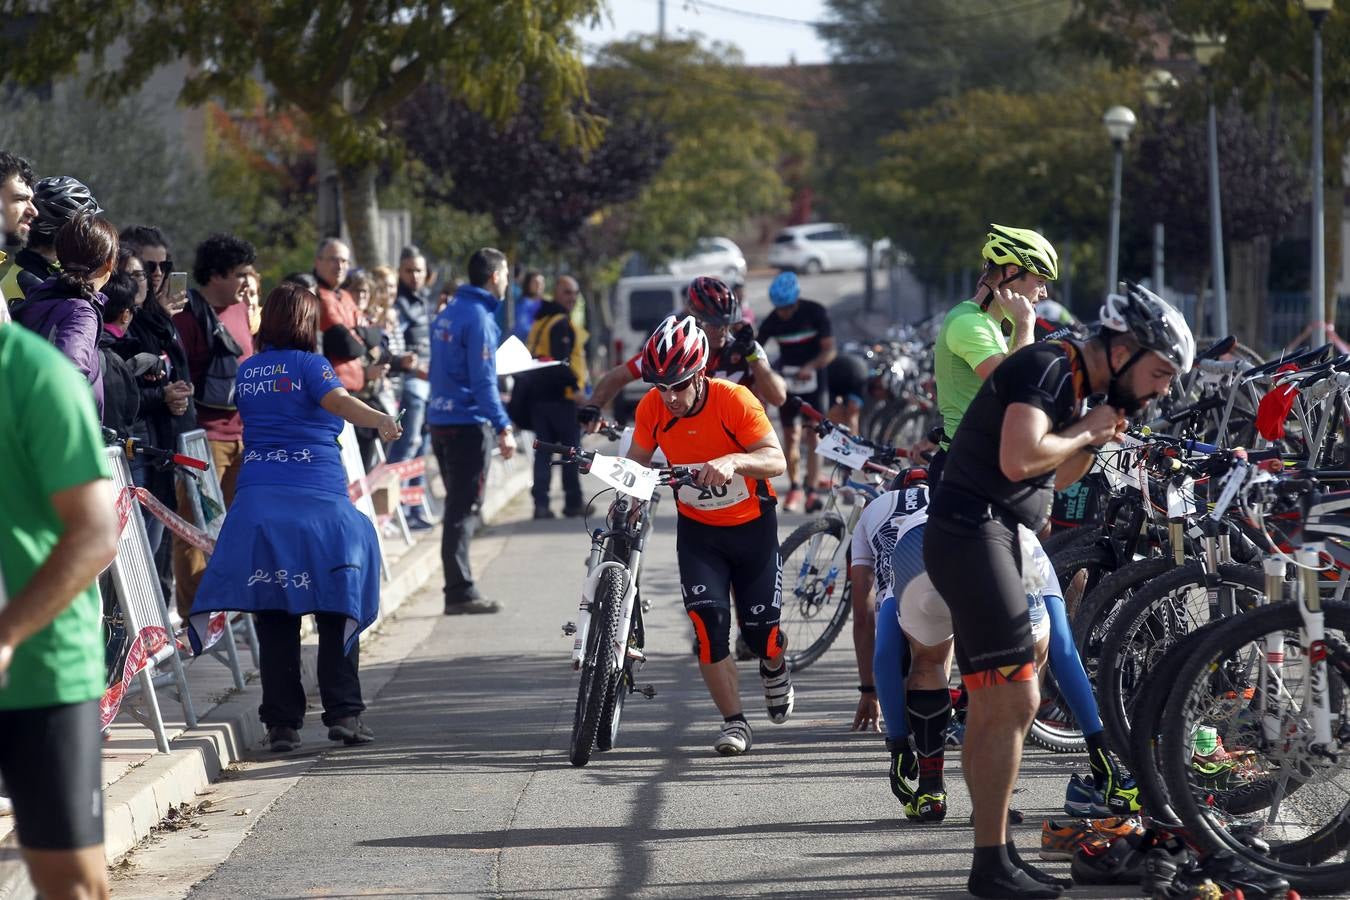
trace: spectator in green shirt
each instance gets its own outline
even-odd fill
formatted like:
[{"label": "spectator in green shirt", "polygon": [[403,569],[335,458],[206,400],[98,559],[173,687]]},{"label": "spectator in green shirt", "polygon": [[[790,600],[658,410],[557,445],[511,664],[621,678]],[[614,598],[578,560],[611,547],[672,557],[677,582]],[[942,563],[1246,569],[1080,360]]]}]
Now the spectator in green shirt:
[{"label": "spectator in green shirt", "polygon": [[0,673],[0,773],[12,801],[18,841],[38,895],[108,897],[103,845],[99,701],[104,689],[101,607],[94,580],[115,556],[118,528],[114,499],[89,383],[59,351],[36,335],[14,325],[0,312],[0,508]]}]

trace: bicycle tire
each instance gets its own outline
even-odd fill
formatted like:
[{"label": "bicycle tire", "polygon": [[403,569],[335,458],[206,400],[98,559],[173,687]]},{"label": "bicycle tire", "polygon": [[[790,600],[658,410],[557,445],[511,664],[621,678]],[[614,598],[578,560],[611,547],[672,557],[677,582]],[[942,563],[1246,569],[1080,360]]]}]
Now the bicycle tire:
[{"label": "bicycle tire", "polygon": [[[1068,618],[1072,620],[1083,599],[1108,575],[1117,568],[1116,552],[1103,540],[1087,543],[1071,543],[1053,554],[1048,554],[1062,591]],[[1081,584],[1076,580],[1080,573],[1084,576]]]},{"label": "bicycle tire", "polygon": [[1134,725],[1130,732],[1130,743],[1126,746],[1111,746],[1126,764],[1135,778],[1142,807],[1155,821],[1179,825],[1180,821],[1171,805],[1168,789],[1162,774],[1160,758],[1164,746],[1160,740],[1161,720],[1182,662],[1204,636],[1204,628],[1189,634],[1165,652],[1151,671],[1141,687]]},{"label": "bicycle tire", "polygon": [[[624,663],[615,674],[597,730],[596,747],[598,751],[609,751],[617,744],[619,730],[627,697],[633,690],[634,661],[625,654]],[[640,650],[642,646],[641,606],[636,596],[627,634],[621,645],[627,647],[636,640],[636,645]]]},{"label": "bicycle tire", "polygon": [[[1033,721],[1027,735],[1027,740],[1036,746],[1054,753],[1079,753],[1087,751],[1087,744],[1080,727],[1073,720],[1062,724],[1050,724],[1041,720],[1039,710],[1037,716]],[[1042,688],[1043,697],[1049,691],[1059,692],[1053,680],[1053,673],[1047,673],[1046,681]],[[1067,711],[1067,704],[1061,699],[1058,705]]]},{"label": "bicycle tire", "polygon": [[[1268,854],[1259,852],[1229,835],[1213,809],[1200,804],[1191,790],[1179,791],[1178,787],[1189,784],[1191,749],[1187,704],[1195,690],[1212,692],[1214,660],[1227,659],[1271,633],[1297,632],[1302,628],[1298,608],[1293,603],[1279,602],[1230,619],[1209,630],[1183,662],[1162,717],[1164,744],[1175,749],[1165,755],[1163,771],[1177,813],[1203,851],[1235,853],[1254,866],[1284,876],[1296,890],[1312,893],[1341,891],[1350,880],[1350,858],[1331,866],[1317,865],[1350,847],[1350,803],[1322,827],[1287,844],[1272,843]],[[1350,690],[1350,652],[1344,643],[1332,637],[1332,632],[1350,633],[1350,605],[1324,601],[1329,689],[1339,681],[1342,699]],[[1325,789],[1312,796],[1325,796]],[[1262,837],[1271,838],[1268,829]]]},{"label": "bicycle tire", "polygon": [[[780,613],[780,630],[788,640],[786,653],[788,663],[794,672],[803,670],[819,658],[832,644],[842,630],[850,611],[850,580],[846,571],[838,571],[831,575],[829,570],[836,550],[832,545],[827,552],[820,552],[826,541],[817,545],[809,558],[804,558],[794,566],[795,572],[789,572],[789,561],[796,550],[813,537],[823,535],[839,543],[845,540],[845,524],[839,516],[831,514],[813,519],[799,526],[780,544],[780,557],[783,567],[782,609]],[[798,622],[820,622],[819,633],[804,643],[793,623]],[[801,587],[795,579],[797,575],[811,579],[805,588]],[[801,620],[791,616],[800,610],[802,614]],[[823,571],[824,579],[816,580]]]},{"label": "bicycle tire", "polygon": [[1097,540],[1104,536],[1105,530],[1101,524],[1088,524],[1056,531],[1041,541],[1042,547],[1046,554],[1052,556],[1070,546]]},{"label": "bicycle tire", "polygon": [[[1177,594],[1193,590],[1204,591],[1208,588],[1206,572],[1198,561],[1191,561],[1151,580],[1139,588],[1117,613],[1114,622],[1103,638],[1096,676],[1099,710],[1105,730],[1108,745],[1114,748],[1129,747],[1131,723],[1142,681],[1135,678],[1138,673],[1149,673],[1170,647],[1198,628],[1171,631],[1175,639],[1165,642],[1140,643],[1141,630],[1160,615],[1166,617],[1176,610]],[[1264,577],[1260,568],[1250,566],[1226,565],[1219,569],[1220,584],[1251,590],[1255,596],[1264,590]],[[1163,627],[1186,626],[1187,620],[1182,617],[1173,622],[1163,621]],[[1202,626],[1210,621],[1197,619]]]},{"label": "bicycle tire", "polygon": [[613,684],[616,667],[612,650],[612,642],[617,632],[619,616],[626,585],[625,570],[609,567],[601,574],[594,599],[578,691],[569,756],[572,765],[578,767],[586,765],[595,749],[600,722]]}]

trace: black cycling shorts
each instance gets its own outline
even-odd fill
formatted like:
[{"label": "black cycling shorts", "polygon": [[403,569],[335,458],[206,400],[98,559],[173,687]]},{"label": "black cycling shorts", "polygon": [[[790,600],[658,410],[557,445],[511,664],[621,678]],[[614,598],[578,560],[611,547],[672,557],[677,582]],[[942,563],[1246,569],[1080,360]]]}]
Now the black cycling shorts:
[{"label": "black cycling shorts", "polygon": [[870,373],[867,363],[863,358],[850,353],[839,353],[826,369],[826,376],[829,390],[833,403],[855,402],[862,406],[867,389]]},{"label": "black cycling shorts", "polygon": [[718,526],[701,523],[684,516],[677,516],[677,554],[683,600],[699,638],[701,662],[718,662],[729,654],[732,594],[734,590],[736,617],[749,648],[762,659],[777,658],[784,645],[779,629],[781,601],[781,565],[775,510],[766,503],[758,519],[735,526]]},{"label": "black cycling shorts", "polygon": [[67,851],[99,845],[103,842],[103,796],[101,786],[101,741],[99,700],[22,710],[0,710],[0,778],[12,803],[19,843],[26,849],[44,851]]},{"label": "black cycling shorts", "polygon": [[1026,591],[1021,572],[1021,551],[1014,522],[990,516],[981,521],[958,520],[941,512],[950,489],[945,488],[934,493],[924,538],[924,565],[933,584],[950,609],[955,640],[955,655],[966,686],[971,689],[1013,681],[1029,681],[1035,677],[1035,646]]}]

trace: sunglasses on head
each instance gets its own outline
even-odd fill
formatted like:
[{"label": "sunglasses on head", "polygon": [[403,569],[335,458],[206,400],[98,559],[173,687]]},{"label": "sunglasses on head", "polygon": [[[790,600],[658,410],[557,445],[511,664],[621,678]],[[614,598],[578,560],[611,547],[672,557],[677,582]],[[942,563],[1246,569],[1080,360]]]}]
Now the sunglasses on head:
[{"label": "sunglasses on head", "polygon": [[658,384],[654,386],[658,392],[663,394],[669,392],[679,392],[685,390],[693,381],[696,376],[690,376],[690,377],[676,384],[670,385],[664,385]]}]

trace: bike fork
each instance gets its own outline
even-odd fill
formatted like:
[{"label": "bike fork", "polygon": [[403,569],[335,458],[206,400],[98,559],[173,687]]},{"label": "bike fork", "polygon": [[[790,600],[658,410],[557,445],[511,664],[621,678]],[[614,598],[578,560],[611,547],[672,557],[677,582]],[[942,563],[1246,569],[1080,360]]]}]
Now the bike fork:
[{"label": "bike fork", "polygon": [[1320,544],[1304,544],[1299,551],[1301,594],[1299,598],[1299,610],[1302,626],[1305,655],[1305,695],[1310,708],[1313,731],[1311,750],[1321,754],[1330,753],[1332,742],[1328,696],[1328,672],[1325,636],[1325,616],[1322,610],[1318,581],[1318,573],[1321,563]]}]

